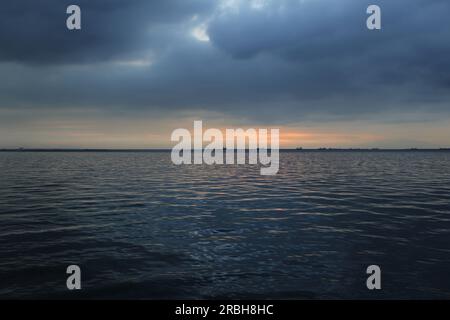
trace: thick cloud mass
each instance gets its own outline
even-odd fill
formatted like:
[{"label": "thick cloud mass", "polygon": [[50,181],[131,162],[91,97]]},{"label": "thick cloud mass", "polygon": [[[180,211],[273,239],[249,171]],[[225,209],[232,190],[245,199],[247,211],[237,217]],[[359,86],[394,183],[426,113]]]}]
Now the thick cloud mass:
[{"label": "thick cloud mass", "polygon": [[[122,56],[128,56],[151,47],[156,48],[164,45],[164,34],[151,33],[160,26],[180,23],[189,18],[195,13],[201,13],[209,8],[202,0],[171,0],[159,1],[137,0],[80,0],[76,1],[66,0],[16,0],[1,5],[0,18],[0,40],[7,45],[0,50],[0,58],[4,61],[11,61],[32,64],[88,63],[102,61]],[[66,8],[72,4],[77,4],[82,9],[82,32],[71,32],[66,27]]]},{"label": "thick cloud mass", "polygon": [[[276,124],[309,119],[352,119],[376,117],[391,120],[395,114],[399,122],[402,114],[425,114],[429,117],[448,117],[450,93],[450,24],[448,20],[450,4],[447,0],[381,0],[377,1],[353,0],[273,0],[233,1],[169,0],[159,1],[137,0],[80,0],[76,1],[56,0],[16,0],[1,5],[0,20],[0,110],[99,109],[106,113],[129,114],[152,111],[160,115],[182,111],[216,111],[236,117]],[[82,30],[74,32],[65,28],[66,6],[77,3],[82,8]],[[369,31],[366,27],[366,7],[374,2],[382,8],[382,31]]]}]

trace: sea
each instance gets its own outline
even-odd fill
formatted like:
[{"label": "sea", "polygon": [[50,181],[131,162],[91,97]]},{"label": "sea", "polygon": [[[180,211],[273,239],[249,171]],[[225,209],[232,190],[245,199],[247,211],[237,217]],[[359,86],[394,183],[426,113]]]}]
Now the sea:
[{"label": "sea", "polygon": [[[167,151],[55,152],[0,152],[0,299],[348,299],[450,299],[450,151],[294,151],[280,152],[280,170],[276,176],[262,176],[259,165],[174,165]],[[66,284],[69,265],[78,265],[81,271],[81,290],[68,290]],[[367,268],[373,264],[380,268],[381,290],[369,290]]]}]

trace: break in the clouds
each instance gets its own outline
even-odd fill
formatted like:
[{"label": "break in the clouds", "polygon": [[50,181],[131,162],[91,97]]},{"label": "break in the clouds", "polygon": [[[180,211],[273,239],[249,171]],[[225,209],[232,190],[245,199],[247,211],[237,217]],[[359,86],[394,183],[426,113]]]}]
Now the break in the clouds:
[{"label": "break in the clouds", "polygon": [[[108,119],[140,117],[147,115],[153,119],[186,115],[219,114],[242,121],[264,123],[272,125],[297,123],[305,120],[317,122],[367,120],[383,123],[419,122],[450,118],[450,26],[448,22],[450,3],[446,0],[339,0],[167,0],[163,1],[123,0],[17,0],[1,4],[0,17],[0,125],[17,121],[25,124],[57,114],[76,114],[83,120],[83,114]],[[66,6],[76,4],[82,8],[82,31],[69,31],[65,26]],[[382,9],[382,31],[371,31],[366,28],[366,9],[369,4],[378,4]]]}]

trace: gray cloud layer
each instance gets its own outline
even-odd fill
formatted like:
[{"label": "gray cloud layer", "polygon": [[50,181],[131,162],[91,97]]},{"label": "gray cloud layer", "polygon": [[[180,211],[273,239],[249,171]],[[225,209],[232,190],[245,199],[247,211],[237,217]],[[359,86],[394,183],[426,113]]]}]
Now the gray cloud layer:
[{"label": "gray cloud layer", "polygon": [[[450,25],[448,21],[450,2],[443,0],[399,0],[395,1],[323,0],[234,1],[234,5],[229,1],[173,0],[158,1],[80,0],[75,2],[82,7],[82,31],[72,33],[65,28],[65,8],[74,1],[46,0],[36,1],[17,0],[1,6],[0,16],[0,109],[27,110],[77,108],[97,108],[108,114],[138,114],[142,111],[152,111],[156,114],[192,110],[219,111],[233,116],[275,123],[312,119],[348,119],[382,117],[388,120],[391,115],[415,113],[448,117],[450,85]],[[383,28],[380,32],[365,29],[366,7],[373,2],[381,6]],[[204,28],[211,41],[200,41],[191,35],[194,28]]]}]

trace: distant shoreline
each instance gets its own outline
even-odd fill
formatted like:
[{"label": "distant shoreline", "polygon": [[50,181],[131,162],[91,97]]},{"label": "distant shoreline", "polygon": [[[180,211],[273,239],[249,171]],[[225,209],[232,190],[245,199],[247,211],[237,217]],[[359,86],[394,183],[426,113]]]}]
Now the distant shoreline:
[{"label": "distant shoreline", "polygon": [[[391,148],[393,149],[387,148],[298,148],[296,149],[280,149],[280,152],[434,152],[438,151],[443,152],[450,152],[450,148]],[[156,149],[118,149],[96,148],[5,148],[0,150],[0,152],[171,152],[171,149],[166,148]]]}]

